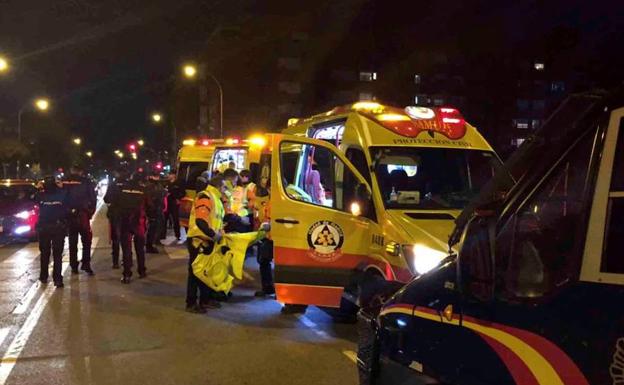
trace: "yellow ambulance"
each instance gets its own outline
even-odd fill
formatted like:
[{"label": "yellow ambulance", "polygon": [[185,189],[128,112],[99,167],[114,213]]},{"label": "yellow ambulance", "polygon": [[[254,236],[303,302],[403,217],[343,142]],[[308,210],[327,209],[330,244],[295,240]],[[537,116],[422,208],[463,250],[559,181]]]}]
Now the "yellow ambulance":
[{"label": "yellow ambulance", "polygon": [[374,300],[382,282],[404,282],[433,268],[448,255],[447,243],[456,218],[464,207],[500,166],[501,162],[489,144],[474,127],[467,123],[457,109],[415,107],[397,108],[373,102],[357,102],[307,119],[292,121],[282,134],[267,136],[268,142],[260,159],[260,170],[270,171],[270,199],[271,237],[274,243],[275,283],[277,300],[291,308],[313,305],[342,309]]},{"label": "yellow ambulance", "polygon": [[250,153],[250,149],[264,144],[264,137],[254,136],[243,140],[238,138],[216,139],[186,139],[178,153],[177,164],[177,179],[183,186],[185,190],[185,195],[180,204],[180,226],[187,227],[193,199],[195,195],[195,183],[197,178],[203,172],[208,170],[213,174],[223,171],[228,168],[233,168],[239,171],[250,168],[250,164],[253,157]]}]

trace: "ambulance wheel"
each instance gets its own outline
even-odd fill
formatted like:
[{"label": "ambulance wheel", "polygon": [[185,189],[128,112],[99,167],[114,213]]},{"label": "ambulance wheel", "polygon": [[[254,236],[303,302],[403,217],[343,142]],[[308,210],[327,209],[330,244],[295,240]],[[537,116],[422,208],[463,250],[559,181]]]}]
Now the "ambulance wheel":
[{"label": "ambulance wheel", "polygon": [[374,270],[366,270],[358,288],[358,303],[360,308],[365,309],[373,308],[379,306],[383,303],[384,283],[386,282],[382,275],[378,272]]},{"label": "ambulance wheel", "polygon": [[281,310],[282,315],[283,314],[303,314],[305,313],[307,309],[307,305],[291,304],[284,304]]}]

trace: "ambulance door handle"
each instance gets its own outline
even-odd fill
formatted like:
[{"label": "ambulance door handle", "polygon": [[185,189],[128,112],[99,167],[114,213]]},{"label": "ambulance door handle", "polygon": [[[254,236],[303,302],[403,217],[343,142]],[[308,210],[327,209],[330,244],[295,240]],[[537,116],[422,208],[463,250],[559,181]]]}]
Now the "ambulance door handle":
[{"label": "ambulance door handle", "polygon": [[298,220],[282,218],[278,218],[274,220],[276,223],[285,224],[299,224],[299,222]]}]

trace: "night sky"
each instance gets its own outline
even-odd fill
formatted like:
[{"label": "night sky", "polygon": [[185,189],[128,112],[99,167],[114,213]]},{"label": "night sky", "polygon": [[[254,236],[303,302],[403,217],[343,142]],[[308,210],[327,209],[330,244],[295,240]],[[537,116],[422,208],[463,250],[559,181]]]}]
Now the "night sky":
[{"label": "night sky", "polygon": [[[17,110],[33,96],[47,94],[54,102],[53,116],[74,134],[82,136],[97,150],[106,151],[127,141],[130,136],[149,136],[153,126],[149,121],[151,110],[167,110],[170,99],[172,79],[179,75],[179,67],[184,61],[202,56],[215,65],[212,69],[221,79],[226,95],[226,127],[264,123],[260,117],[256,122],[250,112],[262,107],[262,97],[248,95],[246,84],[257,82],[271,83],[271,79],[257,79],[263,68],[254,68],[254,54],[272,55],[247,42],[220,47],[219,52],[205,52],[213,35],[232,25],[242,27],[270,19],[276,34],[293,26],[278,23],[294,15],[304,19],[308,16],[316,23],[323,19],[320,11],[331,2],[276,1],[108,0],[0,0],[0,53],[11,60],[13,68],[8,76],[0,77],[0,118],[4,127],[15,126]],[[347,25],[336,34],[337,48],[358,37],[349,34],[363,22],[376,42],[375,52],[371,54],[377,65],[387,71],[396,62],[418,50],[433,48],[453,52],[454,57],[508,57],[515,54],[527,57],[544,57],[556,65],[582,68],[593,75],[599,84],[607,86],[622,83],[624,7],[613,1],[468,1],[458,2],[404,1],[400,2],[350,0],[340,1]],[[232,61],[244,63],[236,69],[227,70]],[[197,95],[187,90],[180,94],[193,99]],[[239,67],[248,68],[249,73],[241,74]]]}]

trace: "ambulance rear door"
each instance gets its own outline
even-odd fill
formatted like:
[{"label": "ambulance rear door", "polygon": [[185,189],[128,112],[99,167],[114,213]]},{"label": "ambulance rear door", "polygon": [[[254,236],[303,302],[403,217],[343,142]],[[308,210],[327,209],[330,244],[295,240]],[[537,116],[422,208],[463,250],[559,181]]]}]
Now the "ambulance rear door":
[{"label": "ambulance rear door", "polygon": [[[372,222],[367,216],[370,199],[370,188],[363,178],[337,148],[323,141],[288,135],[272,135],[271,206],[271,235],[274,242],[275,284],[278,301],[287,304],[313,305],[339,308],[344,288],[352,283],[356,269],[367,260],[370,243],[370,229]],[[359,181],[345,186],[344,180]]]}]

